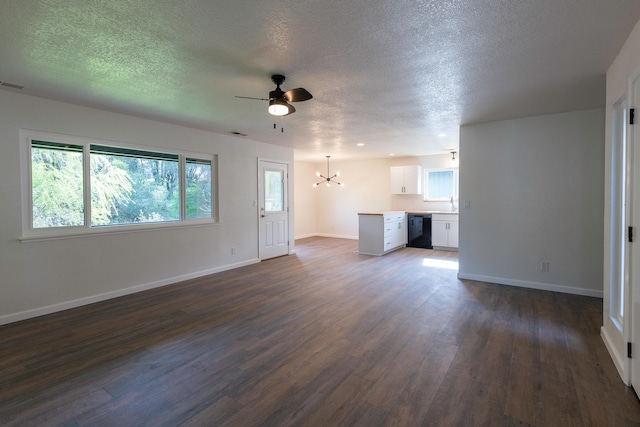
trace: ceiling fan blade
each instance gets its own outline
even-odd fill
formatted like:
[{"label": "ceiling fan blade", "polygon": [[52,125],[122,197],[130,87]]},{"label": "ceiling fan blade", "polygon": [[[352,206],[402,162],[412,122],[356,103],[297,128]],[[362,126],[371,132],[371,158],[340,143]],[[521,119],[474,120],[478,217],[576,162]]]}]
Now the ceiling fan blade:
[{"label": "ceiling fan blade", "polygon": [[251,97],[239,96],[235,96],[236,98],[247,99],[259,100],[263,101],[267,101],[270,99],[260,98]]},{"label": "ceiling fan blade", "polygon": [[313,98],[312,94],[303,88],[295,88],[288,91],[284,93],[284,98],[289,102],[299,102],[308,100]]},{"label": "ceiling fan blade", "polygon": [[296,111],[295,107],[290,104],[287,104],[288,108],[289,108],[289,112],[286,114],[284,115],[289,115],[295,112]]}]

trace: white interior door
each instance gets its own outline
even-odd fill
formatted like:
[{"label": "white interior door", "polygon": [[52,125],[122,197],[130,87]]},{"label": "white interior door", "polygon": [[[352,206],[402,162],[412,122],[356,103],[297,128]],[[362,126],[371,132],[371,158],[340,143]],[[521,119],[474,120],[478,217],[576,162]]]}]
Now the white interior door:
[{"label": "white interior door", "polygon": [[289,254],[288,186],[288,164],[263,160],[259,160],[259,201],[260,205],[259,214],[259,255],[262,260]]}]

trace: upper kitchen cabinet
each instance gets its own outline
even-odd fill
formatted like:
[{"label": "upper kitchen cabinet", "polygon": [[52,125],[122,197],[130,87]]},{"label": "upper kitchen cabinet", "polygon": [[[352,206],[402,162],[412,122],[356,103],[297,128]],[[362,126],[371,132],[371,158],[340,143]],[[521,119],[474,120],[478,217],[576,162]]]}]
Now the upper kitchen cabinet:
[{"label": "upper kitchen cabinet", "polygon": [[403,166],[391,167],[391,194],[418,195],[422,194],[422,170],[421,166],[417,165],[415,166]]}]

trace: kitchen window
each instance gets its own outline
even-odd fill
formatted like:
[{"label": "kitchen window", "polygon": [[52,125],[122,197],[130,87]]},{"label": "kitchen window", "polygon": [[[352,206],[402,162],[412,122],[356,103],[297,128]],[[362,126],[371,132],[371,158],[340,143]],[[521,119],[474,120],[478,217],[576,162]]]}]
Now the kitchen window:
[{"label": "kitchen window", "polygon": [[64,237],[70,235],[174,225],[212,223],[216,221],[215,195],[216,156],[154,149],[70,137],[23,131],[25,168],[24,204],[23,239],[46,237]]},{"label": "kitchen window", "polygon": [[429,169],[425,170],[424,177],[425,188],[424,197],[424,201],[450,201],[452,196],[456,200],[458,197],[458,168],[450,168],[448,169]]}]

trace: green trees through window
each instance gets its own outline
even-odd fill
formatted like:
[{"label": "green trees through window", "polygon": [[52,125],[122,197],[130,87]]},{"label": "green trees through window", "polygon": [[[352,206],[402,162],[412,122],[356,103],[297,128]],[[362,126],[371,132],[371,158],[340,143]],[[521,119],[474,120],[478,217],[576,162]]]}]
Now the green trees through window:
[{"label": "green trees through window", "polygon": [[84,226],[84,212],[83,157],[83,147],[79,146],[33,141],[31,149],[32,217],[33,228],[39,228],[73,226]]},{"label": "green trees through window", "polygon": [[192,158],[186,158],[186,214],[187,218],[210,218],[212,215],[212,169],[211,162]]},{"label": "green trees through window", "polygon": [[[90,227],[156,222],[178,221],[182,220],[182,204],[185,219],[212,218],[213,213],[212,182],[213,173],[211,159],[186,158],[180,155],[101,145],[75,145],[41,141],[31,141],[31,174],[32,220],[33,228],[85,226],[85,210],[89,208]],[[88,150],[90,195],[86,195],[85,160],[85,150]]]},{"label": "green trees through window", "polygon": [[283,171],[264,170],[265,199],[265,212],[282,212],[284,209],[284,175]]},{"label": "green trees through window", "polygon": [[158,153],[107,146],[90,145],[91,177],[91,226],[112,225],[151,222],[174,221],[180,220],[180,196],[179,155]]}]

